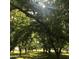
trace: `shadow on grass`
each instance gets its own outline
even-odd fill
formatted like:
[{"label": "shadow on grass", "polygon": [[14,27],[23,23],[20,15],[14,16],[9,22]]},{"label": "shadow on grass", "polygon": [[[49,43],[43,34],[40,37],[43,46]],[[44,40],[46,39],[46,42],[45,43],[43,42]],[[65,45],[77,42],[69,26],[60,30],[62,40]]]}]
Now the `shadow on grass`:
[{"label": "shadow on grass", "polygon": [[[56,55],[54,53],[46,54],[48,53],[38,52],[29,52],[31,53],[23,54],[20,56],[17,54],[15,54],[11,55],[10,59],[56,59]],[[61,55],[61,59],[69,59],[69,56],[67,55]]]},{"label": "shadow on grass", "polygon": [[[45,54],[47,53],[41,53],[40,56],[34,57],[31,59],[56,59],[56,57],[55,53]],[[69,59],[69,56],[67,55],[61,55],[60,59]]]}]

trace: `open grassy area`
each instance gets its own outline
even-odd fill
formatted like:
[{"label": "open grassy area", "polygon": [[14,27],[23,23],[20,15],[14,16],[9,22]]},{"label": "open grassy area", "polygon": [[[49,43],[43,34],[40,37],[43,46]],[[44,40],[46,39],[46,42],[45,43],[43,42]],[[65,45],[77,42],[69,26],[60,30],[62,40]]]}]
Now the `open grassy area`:
[{"label": "open grassy area", "polygon": [[[10,59],[56,59],[55,53],[46,54],[46,53],[41,52],[37,51],[32,51],[34,52],[29,52],[25,54],[26,53],[22,53],[21,57],[19,54],[19,52],[15,53],[11,53]],[[69,59],[69,57],[67,53],[62,53],[61,58],[62,59]]]}]

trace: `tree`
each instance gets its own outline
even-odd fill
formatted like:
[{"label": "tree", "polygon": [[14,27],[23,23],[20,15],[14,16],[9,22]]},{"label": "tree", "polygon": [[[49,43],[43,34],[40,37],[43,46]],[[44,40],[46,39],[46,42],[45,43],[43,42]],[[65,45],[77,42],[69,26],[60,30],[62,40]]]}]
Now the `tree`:
[{"label": "tree", "polygon": [[[26,40],[27,42],[27,40],[31,34],[30,34],[31,32],[30,27],[30,23],[29,18],[25,16],[22,12],[17,9],[13,10],[11,12],[11,16],[10,20],[11,18],[10,22],[11,26],[10,25],[11,32],[10,30],[11,36],[10,35],[11,40],[10,38],[11,42],[10,40],[11,46],[10,47],[12,48],[10,50],[14,49],[15,45],[16,47],[17,45],[20,41]],[[28,32],[28,30],[29,30],[29,31]],[[15,44],[14,45],[14,43],[15,43]]]},{"label": "tree", "polygon": [[[55,51],[57,58],[58,59],[60,59],[61,49],[65,46],[63,45],[67,44],[68,40],[68,35],[69,37],[68,33],[69,29],[68,28],[68,22],[69,24],[68,16],[69,18],[68,12],[69,6],[68,8],[69,4],[68,6],[69,3],[68,0],[67,1],[63,0],[62,2],[62,0],[58,0],[54,1],[52,0],[45,2],[38,1],[32,0],[19,0],[21,1],[15,0],[11,0],[11,6],[12,6],[14,7],[10,10],[15,9],[17,9],[24,13],[25,13],[25,15],[31,18],[34,18],[31,20],[35,19],[40,25],[40,29],[41,27],[43,29],[43,31],[38,31],[40,35],[40,32],[41,32],[45,33],[48,39],[45,41],[49,42],[47,43],[52,46]],[[43,9],[39,8],[42,7],[37,5],[39,5],[39,3],[45,3],[45,5],[41,5],[43,6],[48,5],[46,6],[51,5],[50,7],[52,8],[48,8],[48,7],[45,9],[44,8],[46,7],[41,8]],[[44,9],[46,13],[47,11],[48,13],[47,14],[42,12],[44,12]],[[33,28],[31,29],[35,28],[36,29],[33,25]],[[48,2],[50,3],[47,3]],[[52,9],[53,8],[55,9]]]}]

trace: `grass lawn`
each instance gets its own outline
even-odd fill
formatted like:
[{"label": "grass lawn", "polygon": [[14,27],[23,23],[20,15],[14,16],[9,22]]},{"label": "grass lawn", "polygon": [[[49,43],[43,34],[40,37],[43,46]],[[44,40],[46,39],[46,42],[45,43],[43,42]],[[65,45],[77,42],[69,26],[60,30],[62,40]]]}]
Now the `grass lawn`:
[{"label": "grass lawn", "polygon": [[[46,54],[46,53],[41,52],[37,51],[39,52],[33,51],[35,52],[29,52],[25,54],[23,52],[21,56],[19,56],[19,53],[11,53],[10,59],[56,59],[55,53]],[[61,59],[69,59],[69,55],[67,53],[63,53],[61,56]]]}]

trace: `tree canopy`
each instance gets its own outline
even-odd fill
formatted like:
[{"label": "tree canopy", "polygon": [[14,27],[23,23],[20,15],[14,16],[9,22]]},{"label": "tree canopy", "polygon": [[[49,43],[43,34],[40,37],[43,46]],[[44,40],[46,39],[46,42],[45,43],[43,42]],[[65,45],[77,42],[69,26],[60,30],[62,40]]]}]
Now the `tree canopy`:
[{"label": "tree canopy", "polygon": [[[38,47],[43,48],[49,50],[49,53],[51,49],[55,49],[54,50],[56,53],[58,59],[59,59],[59,56],[61,52],[61,50],[64,46],[68,44],[69,38],[68,39],[69,35],[69,0],[43,0],[45,1],[41,0],[18,0],[20,1],[16,0],[11,0],[10,2],[11,6],[10,11],[11,11],[10,20],[11,27],[10,25],[11,30],[10,32],[11,34],[10,39],[11,37],[10,43],[11,41],[11,48],[9,49],[13,50],[15,46],[19,45],[24,47],[28,46],[27,47],[29,46],[33,48],[33,47],[37,47],[38,49]],[[29,44],[30,42],[30,46]]]}]

